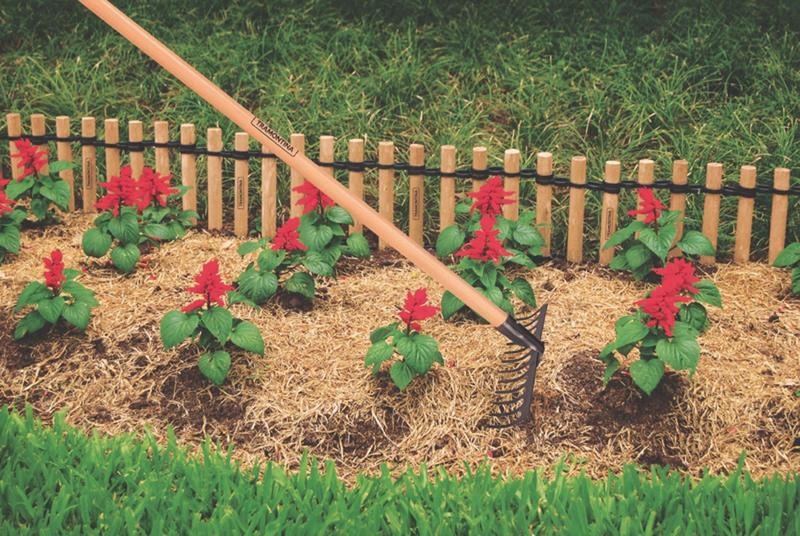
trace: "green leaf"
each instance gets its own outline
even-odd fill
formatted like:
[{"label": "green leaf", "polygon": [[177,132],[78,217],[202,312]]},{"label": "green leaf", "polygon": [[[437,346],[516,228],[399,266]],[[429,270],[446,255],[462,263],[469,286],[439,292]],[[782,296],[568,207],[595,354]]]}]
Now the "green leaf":
[{"label": "green leaf", "polygon": [[[641,231],[639,236],[639,240],[658,257],[663,261],[665,260],[676,234],[676,229],[674,225],[669,225],[659,229],[658,232],[649,227]],[[633,268],[640,266],[640,264],[636,265],[628,259]]]},{"label": "green leaf", "polygon": [[308,223],[304,219],[304,221],[299,228],[301,242],[306,245],[312,250],[321,251],[332,239],[334,234],[330,227],[321,223],[317,225]]},{"label": "green leaf", "polygon": [[774,261],[773,265],[777,267],[785,267],[792,266],[800,262],[800,242],[796,242],[791,244],[781,251]]},{"label": "green leaf", "polygon": [[285,286],[287,290],[304,296],[309,299],[313,299],[315,294],[315,284],[313,278],[308,273],[302,272],[296,272],[286,281]]},{"label": "green leaf", "polygon": [[708,280],[702,280],[694,284],[694,287],[700,291],[693,297],[698,301],[721,308],[722,304],[721,295],[718,289],[714,283]]},{"label": "green leaf", "polygon": [[[512,235],[516,223],[502,216],[497,216],[496,221],[494,228],[500,231],[497,236],[498,240],[503,241],[511,235]],[[479,228],[479,221],[476,221],[476,228]]]},{"label": "green leaf", "polygon": [[39,302],[37,309],[43,318],[49,323],[54,324],[59,320],[66,304],[62,296],[56,296],[51,298],[45,299]]},{"label": "green leaf", "polygon": [[63,171],[74,168],[74,163],[67,161],[60,160],[48,164],[48,170],[51,175]]},{"label": "green leaf", "polygon": [[20,181],[13,180],[6,185],[5,190],[6,196],[13,200],[18,199],[21,195],[28,191],[35,183],[33,176],[29,176]]},{"label": "green leaf", "polygon": [[438,257],[443,258],[452,254],[459,250],[463,244],[465,239],[465,233],[460,229],[458,225],[454,224],[442,230],[437,239],[436,246],[436,253]]},{"label": "green leaf", "polygon": [[17,226],[11,225],[2,226],[2,232],[0,232],[0,249],[12,253],[18,253],[20,248],[20,232]]},{"label": "green leaf", "polygon": [[402,361],[397,361],[390,367],[390,376],[394,383],[401,391],[404,390],[414,377],[414,373],[408,365]]},{"label": "green leaf", "polygon": [[264,356],[265,346],[261,333],[256,326],[249,322],[241,321],[233,330],[230,339],[233,344],[244,350]]},{"label": "green leaf", "polygon": [[199,322],[199,317],[195,314],[188,315],[180,311],[170,311],[162,319],[160,323],[160,336],[165,348],[170,349],[180,344],[187,338],[194,334]]},{"label": "green leaf", "polygon": [[27,335],[38,331],[46,325],[46,321],[39,312],[34,310],[29,313],[19,321],[15,329],[14,336],[15,340],[21,339]]},{"label": "green leaf", "polygon": [[349,235],[346,241],[348,252],[351,255],[358,258],[366,258],[370,256],[370,248],[367,240],[362,233],[353,232]]},{"label": "green leaf", "polygon": [[108,224],[108,231],[118,240],[123,244],[138,244],[140,233],[139,225],[136,214],[128,211],[124,211],[117,216],[111,219]]},{"label": "green leaf", "polygon": [[615,344],[617,348],[636,343],[641,340],[649,333],[649,329],[640,319],[635,316],[626,316],[618,320],[615,326],[616,338]]},{"label": "green leaf", "polygon": [[698,255],[711,256],[715,255],[715,249],[710,240],[698,231],[692,230],[685,233],[681,240],[677,242],[676,246],[685,254],[690,255]]},{"label": "green leaf", "polygon": [[326,209],[325,215],[329,221],[340,224],[352,225],[354,222],[351,216],[346,210],[339,206],[334,206]]},{"label": "green leaf", "polygon": [[42,186],[39,191],[40,194],[46,198],[54,202],[57,206],[63,210],[67,210],[69,203],[71,191],[68,184],[62,180],[55,180],[49,185]]},{"label": "green leaf", "polygon": [[254,252],[260,249],[264,245],[259,241],[250,241],[252,242],[247,242],[240,245],[237,249],[238,254],[241,256],[245,256]]},{"label": "green leaf", "polygon": [[97,228],[91,228],[84,233],[82,240],[82,249],[86,255],[97,258],[103,257],[108,251],[112,243],[112,237],[106,233]]},{"label": "green leaf", "polygon": [[335,266],[342,254],[342,246],[335,245],[335,241],[330,244],[320,252],[324,261],[331,266]]},{"label": "green leaf", "polygon": [[602,382],[603,380],[603,386],[605,387],[616,372],[616,371],[620,369],[621,365],[619,360],[613,357],[606,361],[606,368],[605,366]]},{"label": "green leaf", "polygon": [[506,248],[513,256],[508,258],[509,262],[523,266],[531,269],[536,267],[535,263],[526,253],[515,250],[512,248]]},{"label": "green leaf", "polygon": [[18,312],[26,306],[31,305],[40,301],[51,297],[52,293],[50,289],[40,282],[34,281],[28,284],[23,290],[19,296],[16,304],[14,308],[14,312]]},{"label": "green leaf", "polygon": [[493,263],[487,263],[480,277],[481,282],[485,288],[492,288],[496,286],[497,278],[498,273],[497,268]]},{"label": "green leaf", "polygon": [[215,351],[217,352],[203,354],[199,359],[198,363],[198,367],[203,375],[212,382],[217,385],[221,385],[226,379],[231,366],[231,355],[224,351]]},{"label": "green leaf", "polygon": [[154,223],[150,223],[145,225],[142,232],[147,237],[161,241],[168,241],[175,240],[177,236],[167,225]]},{"label": "green leaf", "polygon": [[412,333],[408,335],[402,334],[395,337],[395,345],[398,352],[403,356],[406,363],[418,374],[424,374],[429,370],[433,363],[433,359],[435,355],[439,350],[437,341],[430,336],[417,333]]},{"label": "green leaf", "polygon": [[664,373],[664,367],[663,362],[658,359],[645,360],[639,359],[630,365],[629,369],[632,377],[637,386],[649,396],[658,385]]},{"label": "green leaf", "polygon": [[129,243],[115,247],[111,252],[111,259],[114,266],[122,272],[128,274],[133,272],[140,257],[140,251],[138,245]]},{"label": "green leaf", "polygon": [[674,337],[671,339],[660,339],[656,346],[656,353],[659,358],[675,370],[689,370],[693,372],[696,368],[700,355],[700,347],[695,339],[688,337]]},{"label": "green leaf", "polygon": [[90,320],[90,309],[86,302],[79,301],[72,304],[67,304],[62,314],[62,315],[65,320],[80,330],[85,331],[86,328]]},{"label": "green leaf", "polygon": [[675,338],[685,338],[696,339],[699,335],[699,331],[688,323],[681,321],[676,321],[672,329],[672,336]]},{"label": "green leaf", "polygon": [[621,244],[637,232],[647,227],[647,225],[639,221],[634,221],[622,228],[616,231],[603,246],[603,249],[608,249]]},{"label": "green leaf", "polygon": [[650,260],[653,254],[650,250],[641,243],[638,242],[633,245],[624,251],[625,259],[629,268],[633,270],[647,264]]},{"label": "green leaf", "polygon": [[11,224],[15,226],[19,226],[27,217],[27,211],[22,207],[16,206],[12,212],[6,214],[5,217]]},{"label": "green leaf", "polygon": [[612,270],[621,271],[630,269],[624,251],[615,255],[609,265]]},{"label": "green leaf", "polygon": [[395,322],[388,325],[380,327],[372,331],[370,335],[370,342],[374,344],[380,341],[385,341],[391,334],[397,330],[399,322]]},{"label": "green leaf", "polygon": [[529,282],[522,277],[518,277],[512,281],[510,287],[512,292],[524,303],[532,307],[536,307],[536,300],[534,292]]},{"label": "green leaf", "polygon": [[49,200],[39,197],[33,197],[30,204],[31,213],[35,216],[38,221],[45,221],[47,218],[50,204]]},{"label": "green leaf", "polygon": [[441,307],[442,319],[447,320],[464,307],[465,305],[462,301],[449,291],[445,291],[442,296]]},{"label": "green leaf", "polygon": [[311,273],[323,276],[334,276],[332,267],[323,260],[323,256],[318,251],[309,251],[302,257],[302,264]]},{"label": "green leaf", "polygon": [[268,271],[257,271],[251,267],[244,271],[238,279],[239,287],[239,291],[245,296],[257,304],[262,304],[276,293],[278,286],[278,279],[275,273]]},{"label": "green leaf", "polygon": [[286,251],[282,250],[278,250],[266,249],[259,254],[257,258],[257,263],[261,272],[270,272],[276,269],[286,259]]},{"label": "green leaf", "polygon": [[62,292],[71,295],[76,302],[81,302],[88,306],[90,309],[99,305],[95,297],[94,292],[77,282],[68,280],[62,286]]},{"label": "green leaf", "polygon": [[365,356],[365,366],[373,366],[373,372],[377,372],[379,369],[381,364],[392,357],[394,353],[394,347],[386,342],[384,341],[379,341],[371,345]]},{"label": "green leaf", "polygon": [[209,309],[202,312],[200,316],[202,325],[206,327],[213,336],[223,345],[227,342],[231,335],[233,320],[232,314],[225,308],[217,306],[213,306]]},{"label": "green leaf", "polygon": [[540,246],[544,244],[544,240],[540,233],[533,227],[529,225],[518,224],[512,233],[512,237],[515,242],[528,246]]},{"label": "green leaf", "polygon": [[705,307],[701,304],[697,302],[692,302],[687,304],[683,304],[680,308],[679,315],[680,320],[691,326],[699,332],[703,332],[705,330],[707,323],[707,312]]}]

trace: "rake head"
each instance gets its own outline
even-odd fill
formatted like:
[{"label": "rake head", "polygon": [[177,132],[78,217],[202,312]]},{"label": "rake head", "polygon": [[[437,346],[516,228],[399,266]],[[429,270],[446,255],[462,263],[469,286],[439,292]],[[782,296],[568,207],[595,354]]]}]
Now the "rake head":
[{"label": "rake head", "polygon": [[488,426],[496,428],[503,428],[522,424],[532,420],[532,400],[537,368],[544,351],[544,345],[541,339],[544,325],[547,308],[546,304],[528,317],[517,320],[510,318],[496,328],[509,339],[508,345],[513,348],[508,351],[502,359],[502,368],[500,372],[499,388],[496,392],[497,397],[494,402],[498,410],[490,415],[492,421]]}]

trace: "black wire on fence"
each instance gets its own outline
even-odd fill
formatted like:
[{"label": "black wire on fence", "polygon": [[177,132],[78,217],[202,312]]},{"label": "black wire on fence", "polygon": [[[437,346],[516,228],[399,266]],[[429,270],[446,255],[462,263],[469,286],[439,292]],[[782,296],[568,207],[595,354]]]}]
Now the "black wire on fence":
[{"label": "black wire on fence", "polygon": [[[618,183],[607,183],[603,181],[588,181],[584,183],[573,183],[566,177],[551,175],[539,175],[534,168],[525,168],[516,173],[506,172],[502,166],[491,166],[484,170],[468,168],[459,169],[453,172],[444,172],[437,168],[430,168],[423,166],[414,166],[407,162],[398,162],[391,164],[380,164],[377,160],[320,162],[318,158],[311,158],[315,163],[324,167],[331,167],[336,170],[361,171],[372,169],[392,169],[412,175],[420,175],[428,177],[452,177],[460,179],[475,179],[482,180],[493,176],[514,177],[531,180],[537,184],[568,188],[577,188],[608,193],[617,194],[626,189],[635,189],[644,186],[636,181],[622,181]],[[23,138],[30,140],[33,144],[38,145],[50,142],[76,142],[81,145],[118,149],[124,152],[141,152],[148,148],[167,148],[174,149],[183,154],[210,156],[243,160],[262,158],[276,158],[275,154],[256,151],[211,151],[206,147],[195,144],[182,144],[178,141],[157,142],[152,140],[145,140],[138,142],[123,142],[109,143],[93,137],[85,137],[76,135],[63,137],[52,135],[36,136],[32,135],[18,136],[0,135],[0,140],[12,141]],[[800,196],[800,185],[795,185],[787,189],[778,189],[771,185],[759,184],[752,188],[746,188],[737,183],[727,184],[718,189],[709,188],[701,184],[676,184],[668,180],[658,180],[644,187],[668,190],[672,193],[700,193],[752,198],[760,194],[775,195]]]}]

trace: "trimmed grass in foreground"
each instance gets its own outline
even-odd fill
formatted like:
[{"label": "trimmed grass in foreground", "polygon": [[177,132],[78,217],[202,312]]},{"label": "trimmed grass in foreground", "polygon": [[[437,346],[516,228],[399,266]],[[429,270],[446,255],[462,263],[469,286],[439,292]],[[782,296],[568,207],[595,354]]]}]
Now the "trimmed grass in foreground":
[{"label": "trimmed grass in foreground", "polygon": [[177,533],[208,534],[264,533],[429,534],[468,533],[483,534],[561,533],[578,534],[800,534],[800,478],[797,474],[754,481],[741,469],[726,477],[706,475],[696,482],[662,468],[643,473],[633,466],[600,482],[581,476],[567,477],[558,466],[551,480],[534,470],[521,479],[495,478],[484,466],[458,479],[443,473],[407,472],[395,480],[385,470],[380,476],[362,477],[349,489],[337,478],[332,464],[320,473],[314,463],[304,464],[295,474],[271,464],[246,470],[205,444],[202,459],[190,457],[172,438],[165,447],[149,436],[89,437],[65,424],[62,415],[56,415],[52,429],[41,425],[28,406],[24,416],[3,407],[0,411],[0,532],[5,534],[132,533]]}]

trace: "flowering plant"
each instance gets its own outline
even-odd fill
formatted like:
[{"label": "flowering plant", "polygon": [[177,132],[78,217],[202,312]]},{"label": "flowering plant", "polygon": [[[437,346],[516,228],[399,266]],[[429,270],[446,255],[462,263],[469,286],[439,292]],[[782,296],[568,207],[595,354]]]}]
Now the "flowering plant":
[{"label": "flowering plant", "polygon": [[603,382],[607,383],[613,375],[622,365],[616,354],[627,356],[634,348],[638,348],[639,358],[628,366],[631,376],[636,385],[649,395],[659,383],[668,364],[673,370],[689,370],[691,375],[695,371],[700,355],[700,347],[696,339],[706,329],[708,316],[704,303],[718,307],[722,306],[720,292],[711,281],[698,279],[694,273],[695,267],[686,259],[675,258],[663,267],[652,270],[661,277],[661,284],[650,292],[645,298],[636,302],[638,309],[634,314],[622,317],[615,324],[616,338],[602,350],[599,357],[606,365]]},{"label": "flowering plant", "polygon": [[202,351],[197,365],[203,375],[217,385],[222,384],[226,378],[231,365],[231,355],[224,349],[229,342],[246,351],[252,352],[260,355],[264,355],[264,341],[256,326],[251,323],[237,319],[225,307],[224,297],[233,287],[223,282],[219,273],[218,261],[214,259],[205,263],[199,274],[195,276],[195,285],[188,288],[188,292],[201,296],[180,309],[166,313],[160,324],[160,335],[165,348],[169,349],[177,346],[190,337]]},{"label": "flowering plant", "polygon": [[437,342],[433,337],[421,334],[420,322],[436,315],[438,308],[427,303],[427,292],[424,287],[412,292],[408,292],[404,305],[398,314],[401,320],[376,329],[370,335],[371,346],[365,357],[365,366],[372,366],[373,374],[378,374],[383,363],[389,360],[397,353],[402,358],[393,362],[389,370],[390,378],[401,391],[416,377],[426,374],[435,363],[444,364]]},{"label": "flowering plant", "polygon": [[[636,220],[615,232],[603,246],[604,250],[623,244],[622,250],[613,257],[610,266],[613,270],[630,270],[635,279],[640,280],[652,272],[653,267],[663,266],[669,253],[672,249],[677,233],[676,225],[682,216],[681,211],[668,211],[666,206],[657,198],[651,188],[638,188],[639,208],[628,212],[629,216],[644,215],[643,221]],[[714,255],[715,250],[708,238],[698,231],[689,230],[674,246],[686,256]]]},{"label": "flowering plant", "polygon": [[69,185],[60,177],[51,175],[69,168],[73,165],[65,161],[59,161],[48,165],[48,174],[41,173],[47,162],[48,148],[38,148],[25,138],[13,141],[17,152],[11,155],[19,159],[17,166],[22,170],[18,178],[6,186],[6,196],[13,200],[30,199],[30,210],[37,220],[43,222],[51,222],[56,220],[55,214],[51,207],[53,204],[62,210],[68,210],[70,195]]},{"label": "flowering plant", "polygon": [[[258,252],[255,262],[250,262],[237,280],[238,288],[228,295],[232,303],[244,302],[253,305],[261,305],[277,293],[280,283],[287,290],[301,295],[312,300],[315,294],[315,282],[312,274],[331,274],[331,267],[315,256],[303,255],[309,248],[300,239],[299,229],[300,219],[295,217],[288,220],[278,229],[271,245],[266,239],[242,244],[238,249],[239,254],[243,256]],[[294,270],[302,265],[309,271]],[[282,277],[292,271],[288,277]]]},{"label": "flowering plant", "polygon": [[[512,294],[531,307],[536,307],[536,299],[532,288],[526,279],[519,277],[511,280],[503,274],[506,262],[525,256],[505,248],[501,236],[502,232],[496,225],[497,217],[493,215],[485,215],[480,219],[478,228],[471,239],[465,244],[460,240],[455,256],[461,258],[455,269],[468,283],[482,292],[493,302],[509,314],[514,314],[510,299]],[[442,316],[446,321],[466,305],[451,292],[446,291],[443,295],[441,304]]]},{"label": "flowering plant", "polygon": [[146,242],[155,243],[174,240],[184,235],[186,230],[198,216],[195,211],[183,211],[169,205],[167,201],[183,196],[188,188],[171,188],[170,183],[171,175],[161,176],[148,167],[144,168],[139,180],[133,180],[131,166],[123,166],[119,176],[112,176],[108,181],[100,184],[107,190],[105,194],[96,204],[96,208],[103,212],[94,220],[94,227],[84,233],[82,241],[83,251],[89,256],[101,258],[111,250],[111,261],[116,268],[125,273],[132,273],[141,255],[139,245]]},{"label": "flowering plant", "polygon": [[800,242],[788,245],[777,257],[774,262],[774,266],[779,267],[792,267],[791,277],[792,283],[792,293],[796,294],[800,294]]},{"label": "flowering plant", "polygon": [[501,177],[497,176],[488,179],[477,192],[470,192],[466,195],[472,199],[472,203],[460,203],[457,207],[459,213],[469,213],[469,218],[464,229],[458,223],[444,228],[437,239],[436,251],[439,258],[446,258],[458,251],[464,243],[468,232],[473,233],[480,229],[481,220],[486,217],[494,218],[496,228],[499,232],[496,237],[505,244],[509,262],[531,268],[535,267],[534,259],[541,254],[541,249],[544,244],[544,239],[532,223],[535,217],[533,212],[523,212],[516,221],[502,217],[502,206],[513,203],[510,197],[514,194],[504,190]]},{"label": "flowering plant", "polygon": [[28,307],[33,307],[17,324],[14,335],[17,340],[42,329],[47,323],[55,325],[62,319],[82,331],[86,329],[91,316],[91,310],[98,305],[93,292],[76,281],[80,271],[65,268],[62,252],[54,249],[49,257],[42,259],[45,267],[44,277],[45,283],[37,281],[30,282],[21,292],[14,309],[17,313]]},{"label": "flowering plant", "polygon": [[15,201],[9,198],[3,188],[10,182],[0,177],[0,264],[8,253],[18,253],[20,248],[20,234],[19,227],[22,221],[26,218],[27,214],[25,210],[17,205],[15,208]]}]

